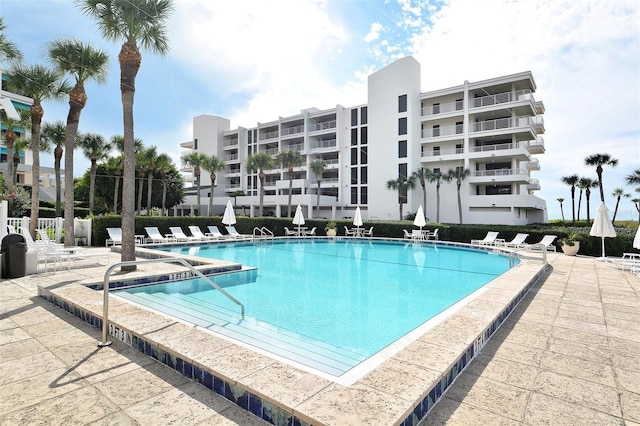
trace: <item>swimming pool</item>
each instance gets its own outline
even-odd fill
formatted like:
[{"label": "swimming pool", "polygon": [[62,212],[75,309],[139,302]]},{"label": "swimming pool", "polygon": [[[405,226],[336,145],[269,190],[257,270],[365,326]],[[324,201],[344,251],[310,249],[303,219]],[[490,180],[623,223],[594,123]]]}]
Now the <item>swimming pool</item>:
[{"label": "swimming pool", "polygon": [[293,362],[301,364],[333,376],[340,376],[464,298],[509,268],[509,257],[482,251],[423,244],[353,240],[291,240],[264,244],[237,243],[165,248],[168,252],[233,261],[256,269],[213,277],[214,281],[245,305],[246,317],[242,319],[238,308],[220,293],[198,279],[133,288],[117,292],[119,296],[197,325]]}]

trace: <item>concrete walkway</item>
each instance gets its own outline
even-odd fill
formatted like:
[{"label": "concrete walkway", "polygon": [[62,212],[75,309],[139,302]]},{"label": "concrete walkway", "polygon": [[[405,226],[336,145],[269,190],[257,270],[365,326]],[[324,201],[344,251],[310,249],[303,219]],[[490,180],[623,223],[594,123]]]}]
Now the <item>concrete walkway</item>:
[{"label": "concrete walkway", "polygon": [[[593,258],[550,255],[551,269],[546,279],[532,291],[448,391],[422,424],[478,425],[483,424],[548,425],[640,425],[640,279],[605,262],[598,262]],[[44,280],[64,283],[83,274],[96,275],[95,267],[2,281],[0,285],[0,425],[40,424],[127,424],[154,425],[169,424],[262,425],[267,424],[212,392],[116,340],[111,347],[97,348],[100,332],[37,296],[37,285]]]}]

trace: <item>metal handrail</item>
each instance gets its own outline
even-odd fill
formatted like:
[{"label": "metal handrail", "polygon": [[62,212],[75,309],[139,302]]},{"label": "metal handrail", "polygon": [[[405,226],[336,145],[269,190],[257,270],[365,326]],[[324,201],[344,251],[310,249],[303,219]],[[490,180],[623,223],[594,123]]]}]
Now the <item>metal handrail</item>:
[{"label": "metal handrail", "polygon": [[184,259],[180,258],[158,258],[151,259],[121,262],[111,265],[105,273],[103,287],[103,317],[102,340],[97,346],[109,346],[112,342],[107,340],[108,332],[108,306],[109,284],[109,278],[113,270],[119,267],[151,263],[179,263],[191,270],[194,274],[208,282],[214,288],[219,291],[233,302],[241,307],[242,320],[245,318],[245,309],[244,305],[206,276],[196,269]]},{"label": "metal handrail", "polygon": [[262,236],[269,235],[270,235],[272,239],[274,236],[273,232],[267,228],[265,227],[254,227],[253,232],[253,237],[255,238],[258,234]]},{"label": "metal handrail", "polygon": [[530,251],[534,247],[540,247],[542,255],[542,262],[547,265],[547,246],[541,243],[537,243],[524,247],[518,248],[514,250],[509,252],[509,258],[510,268],[514,267],[515,262],[514,260],[515,254],[521,251],[526,251],[524,250]]}]

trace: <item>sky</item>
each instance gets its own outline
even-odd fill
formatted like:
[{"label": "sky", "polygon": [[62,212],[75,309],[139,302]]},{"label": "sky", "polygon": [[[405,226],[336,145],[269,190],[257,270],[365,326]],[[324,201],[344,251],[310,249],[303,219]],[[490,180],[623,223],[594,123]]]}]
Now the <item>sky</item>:
[{"label": "sky", "polygon": [[[135,135],[147,146],[153,145],[180,164],[180,143],[192,140],[192,118],[205,113],[230,118],[231,128],[248,127],[299,113],[302,109],[358,106],[367,102],[367,76],[401,57],[412,55],[421,65],[422,92],[430,91],[524,71],[531,71],[537,84],[536,100],[545,103],[545,154],[537,156],[542,168],[531,176],[539,180],[542,189],[535,194],[547,201],[549,219],[561,219],[559,198],[564,198],[564,217],[571,217],[570,187],[561,182],[561,177],[575,174],[596,179],[595,167],[583,164],[586,156],[604,152],[619,160],[617,167],[605,167],[603,178],[607,205],[613,213],[616,201],[610,194],[619,187],[634,198],[640,198],[633,188],[625,185],[625,177],[640,167],[640,3],[635,0],[270,0],[174,0],[175,9],[167,25],[171,51],[164,57],[142,50],[143,60],[137,77],[134,110]],[[88,100],[80,119],[80,131],[110,136],[123,133],[117,57],[121,44],[103,41],[94,21],[81,13],[73,0],[0,0],[0,14],[4,19],[7,37],[18,45],[29,64],[46,63],[46,44],[57,38],[77,38],[111,54],[109,78],[105,85],[86,84]],[[43,121],[66,120],[69,104],[47,102]],[[622,199],[617,219],[637,219],[638,214],[629,198]],[[90,163],[77,151],[73,174],[82,175]],[[597,189],[592,192],[591,217],[595,215],[599,197]],[[42,166],[53,166],[52,156],[42,156]],[[580,218],[587,217],[583,207]]]}]

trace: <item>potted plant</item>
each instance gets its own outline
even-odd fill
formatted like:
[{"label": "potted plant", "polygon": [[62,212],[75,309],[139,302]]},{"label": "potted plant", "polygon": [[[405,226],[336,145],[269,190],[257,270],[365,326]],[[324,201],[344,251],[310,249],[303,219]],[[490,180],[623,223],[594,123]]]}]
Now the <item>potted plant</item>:
[{"label": "potted plant", "polygon": [[565,255],[575,256],[578,253],[580,245],[580,238],[577,234],[573,233],[562,239],[561,238],[559,242],[562,250]]},{"label": "potted plant", "polygon": [[326,233],[326,235],[332,237],[336,236],[337,232],[336,223],[334,220],[332,220],[328,222],[324,229]]}]

